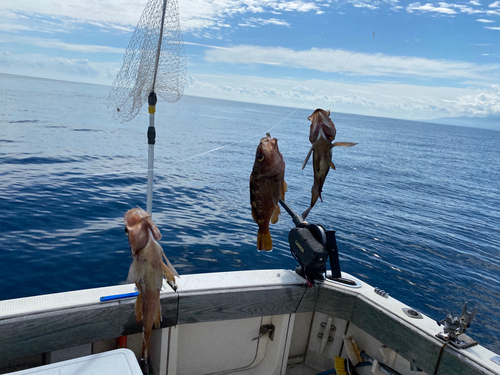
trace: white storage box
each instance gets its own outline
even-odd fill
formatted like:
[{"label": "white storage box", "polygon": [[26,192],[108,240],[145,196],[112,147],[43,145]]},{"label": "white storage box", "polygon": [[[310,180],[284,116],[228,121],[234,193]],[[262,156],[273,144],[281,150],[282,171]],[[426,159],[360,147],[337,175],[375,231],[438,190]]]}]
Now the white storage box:
[{"label": "white storage box", "polygon": [[25,375],[31,374],[36,375],[142,375],[141,369],[133,352],[128,349],[119,349],[111,351],[92,355],[38,367],[26,370],[15,372],[10,374]]}]

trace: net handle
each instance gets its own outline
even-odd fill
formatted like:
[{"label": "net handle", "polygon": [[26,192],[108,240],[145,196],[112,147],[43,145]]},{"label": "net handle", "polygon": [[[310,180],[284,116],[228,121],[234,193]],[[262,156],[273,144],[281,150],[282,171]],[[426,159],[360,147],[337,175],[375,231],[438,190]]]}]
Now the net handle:
[{"label": "net handle", "polygon": [[152,85],[151,92],[155,92],[155,86],[157,74],[157,72],[161,50],[162,41],[164,24],[165,14],[166,10],[167,0],[163,0],[163,5],[161,23],[160,33],[159,38],[157,51],[154,69],[154,76]]}]

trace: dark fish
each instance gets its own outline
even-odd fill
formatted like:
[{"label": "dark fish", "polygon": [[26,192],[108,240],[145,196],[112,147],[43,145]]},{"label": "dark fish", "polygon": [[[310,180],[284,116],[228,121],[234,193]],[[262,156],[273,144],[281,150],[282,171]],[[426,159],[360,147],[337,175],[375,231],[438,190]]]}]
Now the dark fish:
[{"label": "dark fish", "polygon": [[311,192],[311,202],[309,208],[305,210],[302,216],[305,219],[319,198],[322,201],[321,193],[325,180],[330,168],[336,169],[332,161],[332,148],[336,146],[347,147],[352,147],[358,143],[348,142],[338,142],[332,143],[336,135],[336,128],[329,116],[331,111],[325,111],[321,109],[317,109],[308,118],[311,122],[309,139],[312,145],[310,150],[303,164],[302,168],[303,170],[312,153],[313,158],[314,183]]},{"label": "dark fish", "polygon": [[129,272],[127,282],[135,282],[139,294],[135,306],[135,314],[138,322],[142,320],[143,329],[142,357],[147,363],[149,341],[153,325],[158,329],[161,319],[160,292],[163,282],[164,275],[171,287],[176,290],[175,280],[174,276],[179,276],[177,272],[166,257],[162,248],[157,241],[161,239],[160,231],[147,212],[139,208],[135,208],[127,211],[124,217],[129,244],[132,252],[133,260]]},{"label": "dark fish", "polygon": [[269,229],[269,221],[274,224],[278,221],[280,213],[279,203],[279,199],[284,199],[287,186],[284,180],[285,168],[285,163],[282,155],[279,151],[277,140],[273,138],[267,132],[266,137],[262,138],[256,152],[255,160],[250,178],[250,200],[253,220],[257,223],[259,227],[257,237],[257,249],[268,251],[273,249],[271,235]]}]

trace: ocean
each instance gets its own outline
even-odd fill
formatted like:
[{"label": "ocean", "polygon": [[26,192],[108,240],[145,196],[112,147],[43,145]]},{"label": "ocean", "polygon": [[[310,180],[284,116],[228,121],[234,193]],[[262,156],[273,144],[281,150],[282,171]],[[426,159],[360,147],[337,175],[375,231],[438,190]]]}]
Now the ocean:
[{"label": "ocean", "polygon": [[[336,113],[330,114],[337,127],[336,141],[358,142],[354,148],[334,147],[333,158],[336,168],[327,177],[322,195],[307,220],[336,231],[342,270],[388,292],[392,296],[435,319],[443,319],[449,311],[460,315],[464,301],[479,310],[468,333],[487,348],[500,353],[500,131]],[[125,283],[131,258],[123,222],[123,214],[132,207],[146,208],[147,164],[148,150],[146,133],[149,119],[146,104],[134,121],[122,124],[112,118],[112,111],[105,106],[110,87],[7,75],[0,75],[0,272],[2,280],[0,300]],[[276,139],[286,162],[287,202],[299,214],[309,206],[313,177],[311,160],[304,170],[300,169],[309,149],[309,116],[313,110],[270,106],[186,96],[173,105],[160,100],[157,104],[153,217],[163,236],[160,242],[179,274],[278,268],[295,269],[296,263],[290,253],[287,236],[294,223],[284,210],[278,223],[270,226],[275,250],[268,253],[256,251],[257,225],[252,221],[249,197],[249,179],[258,142],[269,131]]]}]

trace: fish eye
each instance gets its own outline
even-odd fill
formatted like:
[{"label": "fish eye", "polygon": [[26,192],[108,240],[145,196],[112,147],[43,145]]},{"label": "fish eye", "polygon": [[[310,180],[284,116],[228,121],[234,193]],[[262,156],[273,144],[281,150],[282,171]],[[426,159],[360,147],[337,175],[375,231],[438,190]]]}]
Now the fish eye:
[{"label": "fish eye", "polygon": [[257,157],[256,157],[259,162],[263,161],[264,159],[264,155],[262,154],[257,154]]}]

